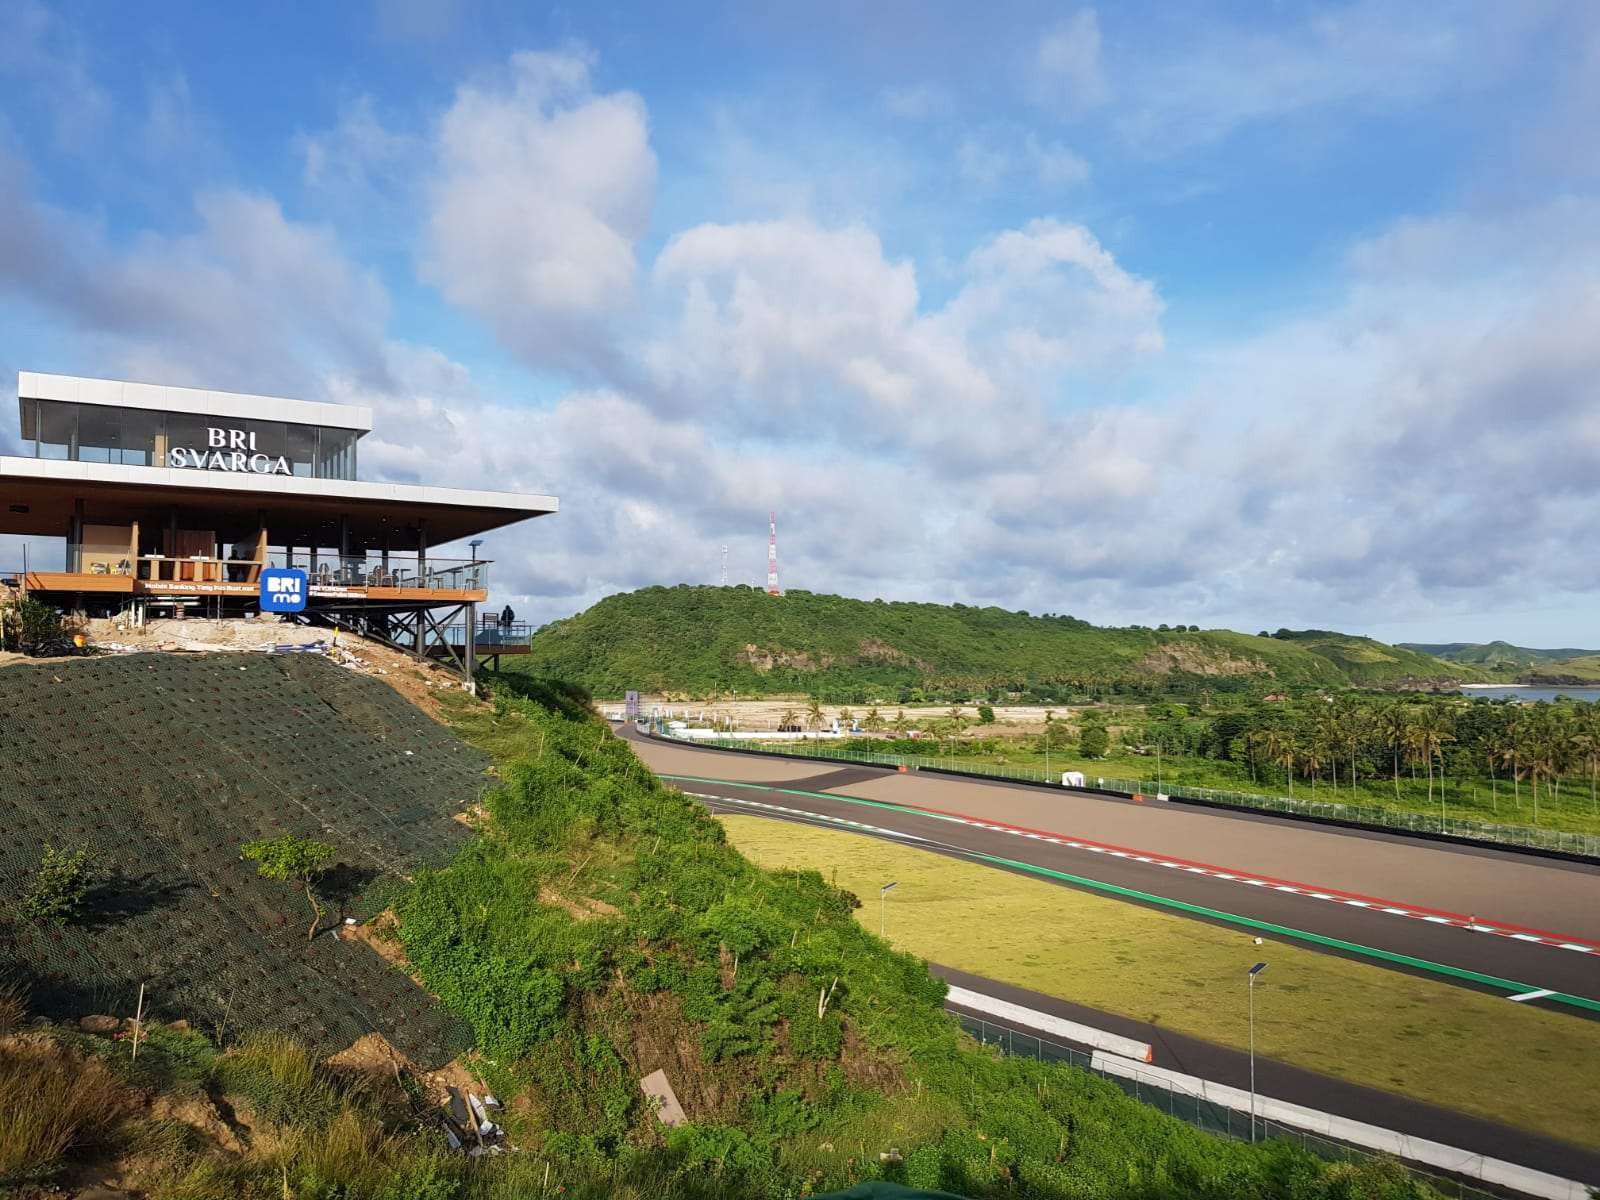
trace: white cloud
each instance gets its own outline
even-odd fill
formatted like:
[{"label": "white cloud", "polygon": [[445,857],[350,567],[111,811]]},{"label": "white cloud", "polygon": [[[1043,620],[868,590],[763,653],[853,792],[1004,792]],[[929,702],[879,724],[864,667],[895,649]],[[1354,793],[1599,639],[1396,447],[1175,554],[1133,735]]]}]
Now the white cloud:
[{"label": "white cloud", "polygon": [[114,112],[110,96],[89,71],[87,51],[76,34],[52,9],[34,0],[15,0],[0,16],[5,35],[0,37],[0,76],[20,80],[49,112],[57,145],[70,152],[87,154],[102,136]]},{"label": "white cloud", "polygon": [[1070,190],[1087,182],[1091,173],[1089,162],[1064,143],[1042,141],[1035,132],[1002,127],[991,127],[967,132],[956,146],[956,168],[963,181],[976,192],[993,194],[1004,189],[1037,196]]},{"label": "white cloud", "polygon": [[1059,116],[1074,117],[1105,102],[1110,94],[1101,63],[1101,37],[1097,13],[1094,8],[1084,8],[1044,32],[1033,49],[1031,68],[1027,80],[1033,102]]},{"label": "white cloud", "polygon": [[1468,3],[1420,7],[1392,5],[1381,0],[1353,0],[1340,6],[1315,8],[1306,17],[1274,27],[1255,19],[1233,26],[1203,20],[1198,12],[1175,8],[1163,28],[1152,29],[1159,51],[1147,45],[1116,60],[1121,100],[1112,121],[1125,138],[1150,154],[1168,153],[1219,140],[1243,125],[1318,112],[1339,106],[1384,113],[1443,94],[1476,90],[1497,79],[1557,10],[1551,6]]},{"label": "white cloud", "polygon": [[113,247],[95,225],[37,202],[24,190],[25,173],[8,163],[0,173],[0,286],[33,308],[51,313],[97,341],[96,357],[110,370],[153,372],[163,380],[260,391],[305,386],[328,364],[358,362],[373,370],[387,317],[387,296],[375,276],[346,260],[331,229],[290,221],[273,198],[232,190],[202,192],[194,201],[194,228],[178,236],[144,235],[127,248]]},{"label": "white cloud", "polygon": [[330,130],[316,134],[299,133],[293,140],[294,151],[301,157],[303,178],[307,186],[315,189],[348,190],[369,196],[373,193],[406,187],[406,177],[421,152],[416,137],[390,129],[379,119],[373,97],[363,94],[343,103],[336,125]]},{"label": "white cloud", "polygon": [[440,175],[432,191],[423,271],[449,300],[484,320],[506,346],[532,363],[581,363],[603,353],[603,333],[612,318],[632,304],[636,269],[635,246],[648,227],[657,174],[644,105],[633,93],[596,94],[590,86],[588,58],[580,54],[525,53],[513,55],[507,76],[462,86],[438,126],[436,141]]},{"label": "white cloud", "polygon": [[790,442],[842,437],[886,447],[916,448],[959,470],[1009,455],[1015,444],[999,417],[1044,411],[1062,374],[1103,368],[1120,353],[1159,351],[1161,304],[1150,285],[1124,272],[1085,229],[1047,221],[994,238],[973,252],[962,269],[964,283],[945,307],[924,313],[913,263],[887,260],[876,235],[863,227],[828,229],[803,220],[698,227],[674,238],[659,257],[653,274],[664,303],[677,296],[677,319],[643,352],[653,380],[675,412],[696,413],[707,395],[717,396],[719,408],[759,435]]},{"label": "white cloud", "polygon": [[1030,161],[1040,183],[1046,190],[1074,187],[1086,182],[1090,174],[1089,163],[1069,147],[1060,143],[1044,143],[1030,133],[1025,143]]}]

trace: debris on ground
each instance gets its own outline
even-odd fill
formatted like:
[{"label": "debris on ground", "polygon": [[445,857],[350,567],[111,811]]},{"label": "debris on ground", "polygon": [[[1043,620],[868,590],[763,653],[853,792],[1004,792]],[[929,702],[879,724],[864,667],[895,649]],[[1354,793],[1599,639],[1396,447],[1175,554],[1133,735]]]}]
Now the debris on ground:
[{"label": "debris on ground", "polygon": [[451,691],[474,691],[473,687],[441,663],[417,660],[414,656],[343,629],[314,629],[270,614],[256,617],[215,619],[202,617],[150,619],[140,626],[126,616],[88,621],[86,629],[91,649],[100,654],[257,652],[271,654],[319,654],[353,672],[382,678],[418,707],[437,717],[437,695]]},{"label": "debris on ground", "polygon": [[450,1085],[443,1108],[442,1127],[447,1145],[454,1151],[464,1151],[469,1158],[502,1154],[515,1149],[506,1139],[505,1130],[493,1120],[489,1111],[501,1109],[501,1104],[491,1093],[480,1094]]},{"label": "debris on ground", "polygon": [[654,1106],[657,1118],[665,1126],[673,1128],[686,1124],[688,1119],[664,1071],[659,1069],[640,1080],[640,1086],[646,1097]]}]

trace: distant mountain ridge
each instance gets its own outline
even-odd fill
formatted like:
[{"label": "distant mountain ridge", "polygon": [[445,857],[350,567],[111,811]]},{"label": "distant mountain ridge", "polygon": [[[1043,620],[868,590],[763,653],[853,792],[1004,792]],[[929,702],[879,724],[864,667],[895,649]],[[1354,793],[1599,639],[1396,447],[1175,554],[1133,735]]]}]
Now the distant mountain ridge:
[{"label": "distant mountain ridge", "polygon": [[578,682],[600,697],[620,696],[624,691],[763,694],[812,693],[841,699],[886,698],[918,688],[931,696],[977,697],[1017,691],[1043,694],[1184,680],[1222,689],[1314,687],[1439,687],[1491,678],[1482,669],[1334,631],[1280,631],[1270,636],[1185,626],[1102,628],[1068,615],[1033,615],[998,608],[863,600],[796,590],[776,598],[750,587],[679,586],[646,588],[605,598],[585,611],[541,628],[516,669]]},{"label": "distant mountain ridge", "polygon": [[1516,646],[1501,640],[1486,643],[1446,643],[1442,644],[1396,643],[1397,648],[1414,651],[1447,661],[1483,665],[1500,663],[1528,666],[1538,663],[1560,661],[1600,654],[1600,650],[1573,648],[1540,649]]},{"label": "distant mountain ridge", "polygon": [[1540,649],[1518,646],[1499,640],[1486,643],[1398,644],[1400,648],[1411,650],[1448,662],[1480,668],[1501,681],[1531,684],[1574,684],[1584,682],[1600,682],[1600,651],[1575,648]]}]

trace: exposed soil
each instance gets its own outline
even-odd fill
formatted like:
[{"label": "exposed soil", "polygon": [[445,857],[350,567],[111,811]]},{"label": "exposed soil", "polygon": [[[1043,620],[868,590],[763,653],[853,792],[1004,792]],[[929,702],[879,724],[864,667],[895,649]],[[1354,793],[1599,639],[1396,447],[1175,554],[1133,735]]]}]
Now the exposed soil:
[{"label": "exposed soil", "polygon": [[362,942],[387,962],[409,975],[421,986],[421,981],[412,968],[398,934],[398,918],[390,908],[367,923],[337,927],[337,934],[344,939]]},{"label": "exposed soil", "polygon": [[196,1131],[209,1143],[229,1154],[243,1154],[245,1147],[234,1127],[227,1122],[209,1097],[199,1092],[179,1095],[161,1094],[153,1097],[147,1113],[152,1119],[177,1121]]},{"label": "exposed soil", "polygon": [[1236,657],[1226,653],[1180,641],[1152,649],[1139,660],[1138,668],[1146,674],[1167,675],[1177,673],[1206,676],[1274,675],[1272,670],[1262,659]]},{"label": "exposed soil", "polygon": [[[642,695],[640,708],[647,715],[658,708],[667,719],[680,719],[696,726],[731,722],[735,728],[755,733],[776,730],[784,713],[792,713],[804,727],[811,698],[798,695],[701,702],[674,695]],[[984,736],[1014,732],[1037,732],[1049,710],[1059,722],[1079,710],[1062,704],[1051,708],[1035,706],[992,705],[997,720],[993,725],[968,727],[969,735]],[[890,723],[903,711],[911,729],[926,729],[947,719],[951,705],[905,705],[887,702],[876,706],[881,717]],[[873,706],[865,704],[843,705],[823,704],[822,709],[825,729],[846,708],[859,722]],[[596,699],[596,708],[603,713],[622,716],[624,705],[622,699]],[[960,710],[969,721],[976,721],[976,705],[962,705]]]},{"label": "exposed soil", "polygon": [[580,921],[591,920],[601,916],[616,916],[619,911],[615,906],[600,900],[587,897],[569,898],[546,885],[542,885],[537,896],[541,903],[559,907]]},{"label": "exposed soil", "polygon": [[345,1049],[325,1059],[325,1065],[339,1075],[359,1081],[370,1095],[386,1106],[404,1105],[409,1098],[401,1082],[402,1072],[420,1077],[421,1073],[380,1034],[371,1033],[357,1040]]}]

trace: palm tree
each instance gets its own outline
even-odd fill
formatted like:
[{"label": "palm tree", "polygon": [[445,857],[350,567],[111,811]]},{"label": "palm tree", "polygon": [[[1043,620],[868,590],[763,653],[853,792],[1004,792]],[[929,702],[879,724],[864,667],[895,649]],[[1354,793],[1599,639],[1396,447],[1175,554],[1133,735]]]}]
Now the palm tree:
[{"label": "palm tree", "polygon": [[800,716],[796,710],[791,707],[785,709],[779,717],[779,730],[792,730],[798,727]]},{"label": "palm tree", "polygon": [[1342,725],[1339,713],[1330,710],[1320,713],[1315,723],[1315,738],[1320,748],[1326,751],[1332,774],[1331,783],[1337,800],[1338,784],[1337,780],[1338,760],[1336,750],[1341,743]]},{"label": "palm tree", "polygon": [[1266,751],[1267,731],[1260,729],[1255,729],[1246,734],[1244,740],[1246,747],[1249,752],[1253,787],[1257,782],[1257,763],[1258,757],[1264,755]]},{"label": "palm tree", "polygon": [[1402,701],[1391,705],[1383,712],[1380,729],[1385,741],[1393,750],[1395,800],[1400,800],[1398,774],[1401,749],[1409,747],[1411,738],[1411,720],[1408,706]]},{"label": "palm tree", "polygon": [[1600,705],[1592,705],[1581,719],[1580,732],[1573,738],[1575,747],[1580,753],[1589,770],[1591,778],[1591,814],[1600,813],[1600,805],[1597,801],[1596,791],[1597,775],[1600,775]]},{"label": "palm tree", "polygon": [[1317,779],[1321,769],[1328,760],[1327,745],[1319,734],[1306,742],[1299,750],[1299,762],[1302,769],[1311,776],[1314,795],[1316,789]]},{"label": "palm tree", "polygon": [[1341,745],[1348,749],[1350,764],[1349,780],[1352,791],[1352,802],[1356,799],[1357,768],[1356,763],[1357,751],[1372,725],[1372,717],[1369,710],[1358,705],[1352,705],[1345,708],[1339,715],[1340,732],[1339,739]]},{"label": "palm tree", "polygon": [[825,715],[819,701],[816,697],[811,697],[806,712],[806,724],[814,731],[820,730],[825,721]]},{"label": "palm tree", "polygon": [[1518,717],[1507,724],[1507,735],[1509,740],[1507,753],[1513,776],[1514,792],[1514,805],[1520,813],[1520,783],[1523,765],[1529,761],[1529,742],[1531,731],[1528,721]]},{"label": "palm tree", "polygon": [[1497,767],[1508,764],[1509,760],[1507,744],[1503,730],[1494,730],[1484,739],[1483,748],[1484,760],[1491,777],[1491,802],[1494,815],[1498,815],[1497,787],[1498,783]]},{"label": "palm tree", "polygon": [[1047,710],[1045,716],[1042,743],[1045,756],[1045,771],[1047,780],[1051,778],[1050,756],[1052,749],[1055,729],[1057,725],[1053,718],[1053,711]]},{"label": "palm tree", "polygon": [[1293,768],[1297,755],[1297,750],[1292,735],[1280,729],[1268,729],[1262,733],[1261,744],[1268,761],[1285,768],[1290,797],[1293,796]]},{"label": "palm tree", "polygon": [[849,707],[842,707],[837,714],[837,719],[842,729],[848,731],[851,724],[855,719],[854,714]]},{"label": "palm tree", "polygon": [[892,727],[897,734],[904,735],[909,729],[909,722],[903,708],[898,709],[893,722]]},{"label": "palm tree", "polygon": [[967,721],[962,708],[958,705],[952,705],[946,715],[955,733],[959,735]]},{"label": "palm tree", "polygon": [[1532,785],[1533,820],[1536,826],[1539,820],[1538,795],[1538,785],[1541,778],[1547,781],[1556,775],[1558,768],[1556,742],[1551,736],[1542,734],[1528,749],[1530,781]]},{"label": "palm tree", "polygon": [[862,723],[864,729],[870,732],[880,731],[884,728],[885,722],[877,706],[873,705],[869,709]]},{"label": "palm tree", "polygon": [[[1425,709],[1411,731],[1411,740],[1419,755],[1425,759],[1428,773],[1429,803],[1431,808],[1433,789],[1433,770],[1435,757],[1439,759],[1442,773],[1442,760],[1444,745],[1455,740],[1451,731],[1448,717],[1441,708]],[[1441,782],[1441,831],[1445,820],[1443,787]]]}]

